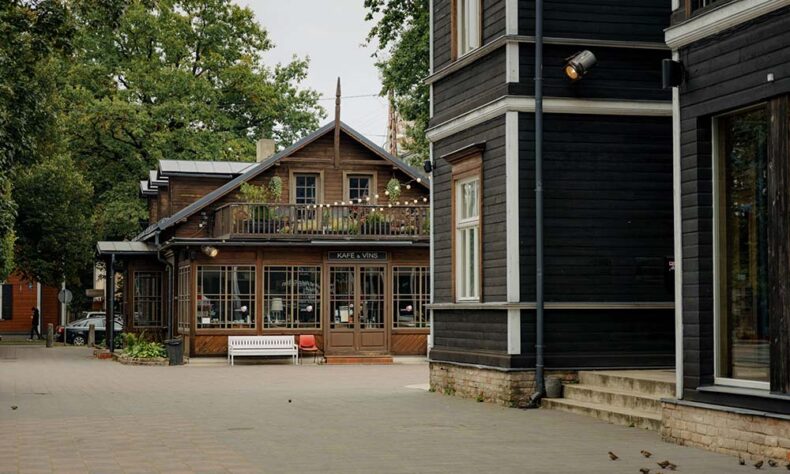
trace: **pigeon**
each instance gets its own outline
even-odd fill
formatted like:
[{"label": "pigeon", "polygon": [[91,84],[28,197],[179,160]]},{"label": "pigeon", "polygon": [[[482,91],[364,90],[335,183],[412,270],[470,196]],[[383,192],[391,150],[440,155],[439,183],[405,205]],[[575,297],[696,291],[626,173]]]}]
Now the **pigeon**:
[{"label": "pigeon", "polygon": [[671,463],[667,460],[657,463],[661,468],[666,469]]},{"label": "pigeon", "polygon": [[675,471],[677,469],[677,465],[674,464],[670,462],[668,466],[668,467],[671,471]]},{"label": "pigeon", "polygon": [[13,410],[17,410],[18,408],[18,406],[14,405],[15,406],[11,406],[12,411]]},{"label": "pigeon", "polygon": [[648,474],[650,473],[650,469],[648,468],[640,468],[639,470],[641,474]]},{"label": "pigeon", "polygon": [[290,399],[289,398],[288,403],[292,403],[292,400]]},{"label": "pigeon", "polygon": [[641,450],[640,453],[646,458],[648,458],[652,456],[652,453],[648,451],[644,450]]},{"label": "pigeon", "polygon": [[612,452],[610,452],[612,451],[608,452],[609,458],[613,461],[617,460],[620,458]]},{"label": "pigeon", "polygon": [[766,462],[768,462],[769,466],[774,467],[776,467],[778,463],[772,459],[770,459]]},{"label": "pigeon", "polygon": [[739,455],[739,459],[738,460],[740,465],[745,465],[746,461]]},{"label": "pigeon", "polygon": [[755,469],[761,469],[764,463],[764,461],[760,460],[754,464]]}]

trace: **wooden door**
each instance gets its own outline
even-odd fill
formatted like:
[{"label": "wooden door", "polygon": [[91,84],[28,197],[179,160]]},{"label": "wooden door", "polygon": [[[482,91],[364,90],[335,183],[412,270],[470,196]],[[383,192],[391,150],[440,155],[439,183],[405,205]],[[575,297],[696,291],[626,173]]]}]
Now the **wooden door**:
[{"label": "wooden door", "polygon": [[379,265],[340,265],[329,267],[329,272],[327,325],[328,329],[327,342],[327,352],[331,354],[383,353],[387,351],[386,285],[386,267]]}]

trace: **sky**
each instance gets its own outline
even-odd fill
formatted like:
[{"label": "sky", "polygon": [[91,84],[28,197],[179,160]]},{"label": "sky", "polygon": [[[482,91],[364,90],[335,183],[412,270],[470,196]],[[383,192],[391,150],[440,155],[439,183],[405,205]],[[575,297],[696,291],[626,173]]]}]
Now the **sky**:
[{"label": "sky", "polygon": [[308,76],[303,85],[319,92],[326,100],[319,101],[328,114],[325,122],[334,118],[334,100],[337,76],[341,78],[342,99],[341,116],[342,120],[377,144],[384,144],[386,137],[387,103],[385,98],[374,96],[380,91],[381,83],[371,55],[374,51],[374,47],[364,47],[365,39],[372,23],[364,21],[365,11],[362,0],[235,0],[241,5],[248,6],[254,11],[259,22],[268,32],[276,47],[265,54],[265,60],[270,64],[289,62],[294,54],[300,57],[310,56],[310,67]]}]

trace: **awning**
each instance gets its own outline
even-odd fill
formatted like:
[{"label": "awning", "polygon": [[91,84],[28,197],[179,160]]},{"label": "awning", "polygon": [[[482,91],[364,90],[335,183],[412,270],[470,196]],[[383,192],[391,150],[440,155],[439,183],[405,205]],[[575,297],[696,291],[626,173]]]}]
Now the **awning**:
[{"label": "awning", "polygon": [[156,246],[147,242],[133,241],[99,241],[97,244],[97,252],[101,255],[108,255],[112,254],[121,255],[152,255],[156,253]]}]

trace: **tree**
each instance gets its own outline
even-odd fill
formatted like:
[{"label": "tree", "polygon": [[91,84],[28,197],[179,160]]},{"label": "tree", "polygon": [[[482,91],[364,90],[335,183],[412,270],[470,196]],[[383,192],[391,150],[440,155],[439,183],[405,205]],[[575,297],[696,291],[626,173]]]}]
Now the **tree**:
[{"label": "tree", "polygon": [[142,202],[137,196],[137,183],[161,159],[252,161],[256,139],[264,137],[274,138],[280,146],[287,145],[316,128],[324,112],[317,104],[318,92],[300,88],[299,83],[306,77],[309,61],[295,58],[291,63],[267,67],[262,60],[262,53],[274,47],[266,32],[255,20],[251,10],[236,5],[229,0],[78,0],[75,9],[81,27],[75,43],[76,57],[69,69],[65,95],[70,105],[65,122],[72,152],[80,169],[95,187],[100,238],[122,238],[134,235],[139,229],[138,220],[147,214]]},{"label": "tree", "polygon": [[64,279],[68,283],[77,283],[81,272],[92,265],[94,242],[92,208],[93,189],[90,183],[76,170],[73,160],[65,155],[57,155],[18,172],[14,188],[14,198],[18,206],[16,257],[22,275],[49,285],[59,285]]},{"label": "tree", "polygon": [[16,206],[12,198],[12,182],[13,170],[18,166],[25,166],[39,161],[58,147],[58,135],[56,131],[57,103],[57,92],[56,75],[52,74],[53,58],[69,51],[72,28],[67,8],[58,0],[6,0],[0,3],[0,281],[6,278],[14,268],[13,252],[16,233],[14,229]]},{"label": "tree", "polygon": [[402,118],[410,123],[406,131],[407,141],[405,147],[411,164],[418,165],[428,158],[428,142],[425,134],[429,118],[429,89],[422,81],[429,73],[429,0],[365,0],[365,6],[368,10],[366,21],[376,21],[368,34],[367,41],[377,41],[377,57],[383,57],[375,64],[381,73],[383,86],[381,94],[385,95],[392,91],[396,108]]}]

